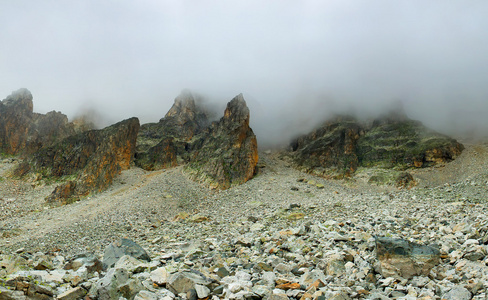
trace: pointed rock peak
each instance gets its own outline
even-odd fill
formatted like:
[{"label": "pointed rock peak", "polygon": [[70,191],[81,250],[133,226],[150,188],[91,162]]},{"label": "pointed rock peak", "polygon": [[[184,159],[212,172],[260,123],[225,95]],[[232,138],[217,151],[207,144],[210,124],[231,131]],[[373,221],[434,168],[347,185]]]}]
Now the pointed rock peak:
[{"label": "pointed rock peak", "polygon": [[242,93],[235,97],[228,103],[224,113],[224,119],[227,119],[233,122],[239,122],[237,123],[245,122],[249,123],[250,112],[249,114],[249,109],[247,106]]},{"label": "pointed rock peak", "polygon": [[5,99],[1,102],[3,104],[7,106],[15,106],[13,105],[26,106],[31,112],[33,109],[33,97],[31,93],[28,89],[24,88],[19,89],[13,92]]},{"label": "pointed rock peak", "polygon": [[169,110],[165,116],[166,117],[172,117],[177,116],[183,114],[187,115],[189,114],[193,114],[197,109],[194,95],[188,90],[183,90],[180,94],[180,95],[176,97],[173,105],[170,110]]},{"label": "pointed rock peak", "polygon": [[27,99],[28,100],[32,101],[33,97],[31,93],[28,89],[24,88],[22,88],[12,92],[4,101],[6,102],[10,102]]}]

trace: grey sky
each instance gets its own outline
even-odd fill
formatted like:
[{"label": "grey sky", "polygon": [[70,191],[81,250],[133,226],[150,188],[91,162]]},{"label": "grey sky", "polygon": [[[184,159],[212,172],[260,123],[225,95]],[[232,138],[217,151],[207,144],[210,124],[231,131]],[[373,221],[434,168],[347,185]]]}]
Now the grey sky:
[{"label": "grey sky", "polygon": [[81,109],[93,107],[106,117],[109,123],[133,116],[139,117],[143,123],[157,121],[166,113],[181,90],[187,88],[217,101],[227,101],[242,92],[251,110],[251,124],[261,142],[286,140],[290,134],[308,129],[331,111],[350,108],[358,112],[373,112],[386,107],[394,100],[402,100],[409,115],[438,130],[457,133],[476,128],[478,134],[488,131],[488,1],[394,1],[388,0],[286,1],[210,1],[202,0],[158,1],[72,0],[14,1],[0,0],[0,100],[22,86],[33,92],[35,111],[43,113],[52,110],[62,111],[71,117]]}]

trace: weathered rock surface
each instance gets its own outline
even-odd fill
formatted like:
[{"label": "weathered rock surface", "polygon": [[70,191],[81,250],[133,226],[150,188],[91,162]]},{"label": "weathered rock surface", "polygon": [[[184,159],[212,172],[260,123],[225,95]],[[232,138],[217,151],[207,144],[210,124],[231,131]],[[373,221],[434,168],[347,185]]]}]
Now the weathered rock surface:
[{"label": "weathered rock surface", "polygon": [[140,246],[131,240],[123,238],[111,244],[105,249],[104,254],[103,261],[103,265],[105,269],[113,267],[122,256],[128,255],[137,259],[141,260],[150,261],[150,258],[146,251]]},{"label": "weathered rock surface", "polygon": [[360,167],[373,167],[402,169],[427,167],[442,163],[450,162],[460,155],[464,147],[455,140],[426,128],[420,122],[412,120],[402,113],[394,112],[389,115],[378,118],[369,125],[350,117],[337,117],[324,123],[321,127],[306,135],[298,138],[292,142],[292,155],[295,162],[300,169],[321,176],[339,178],[353,174]]},{"label": "weathered rock surface", "polygon": [[48,202],[55,204],[63,204],[71,202],[81,196],[85,196],[93,192],[99,192],[107,188],[121,171],[129,168],[134,156],[137,135],[139,128],[139,119],[131,118],[113,125],[101,130],[92,130],[73,135],[49,147],[45,147],[34,153],[29,162],[21,165],[15,173],[23,175],[28,171],[34,172],[50,178],[71,179],[57,187],[47,199]]},{"label": "weathered rock surface", "polygon": [[357,154],[361,165],[366,167],[377,166],[392,168],[397,166],[402,167],[428,167],[436,164],[449,162],[459,156],[464,148],[462,144],[451,138],[428,129],[421,123],[417,121],[411,120],[405,116],[402,118],[398,117],[393,119],[386,117],[375,120],[371,128],[365,131],[364,136],[358,141]]},{"label": "weathered rock surface", "polygon": [[0,103],[0,151],[8,155],[31,154],[43,147],[51,145],[69,136],[92,128],[91,125],[81,121],[73,122],[68,122],[67,116],[59,112],[52,111],[45,114],[33,113],[33,98],[31,93],[26,89],[21,89],[14,92]]},{"label": "weathered rock surface", "polygon": [[295,153],[294,158],[295,162],[309,172],[322,172],[324,175],[331,174],[341,177],[351,175],[357,168],[359,164],[357,152],[357,143],[361,135],[364,135],[364,130],[353,117],[338,117],[335,119],[324,123],[323,126],[315,130],[308,135],[297,138],[292,144],[292,149]]},{"label": "weathered rock surface", "polygon": [[202,145],[184,168],[191,178],[197,181],[202,182],[213,188],[225,189],[246,182],[254,176],[258,159],[258,153],[256,137],[249,125],[250,114],[242,95],[241,93],[228,103],[223,117],[219,121],[212,124],[207,135],[200,137]]},{"label": "weathered rock surface", "polygon": [[209,114],[202,105],[200,100],[188,91],[183,91],[175,100],[174,104],[164,117],[157,123],[151,123],[142,125],[138,136],[137,145],[136,164],[142,168],[149,170],[156,170],[175,166],[188,161],[191,141],[193,137],[200,133],[207,128],[210,123],[208,116]]},{"label": "weathered rock surface", "polygon": [[389,277],[410,279],[415,276],[427,276],[430,274],[430,270],[440,262],[440,250],[431,246],[421,245],[401,239],[395,239],[384,237],[378,237],[376,240],[376,250],[378,259],[380,263],[381,273],[385,278]]},{"label": "weathered rock surface", "polygon": [[242,95],[239,95],[229,102],[222,118],[210,124],[209,114],[191,93],[185,92],[176,98],[173,106],[166,115],[159,123],[142,125],[137,144],[136,164],[147,170],[155,170],[172,167],[182,164],[187,164],[185,168],[191,178],[213,188],[225,189],[235,185],[244,183],[254,175],[258,158],[256,137],[249,126],[249,111]]}]

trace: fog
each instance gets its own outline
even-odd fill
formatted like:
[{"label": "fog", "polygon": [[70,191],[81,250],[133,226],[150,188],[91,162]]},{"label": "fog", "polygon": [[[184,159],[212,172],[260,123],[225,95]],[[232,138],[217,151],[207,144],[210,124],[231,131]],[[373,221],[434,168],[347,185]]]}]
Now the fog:
[{"label": "fog", "polygon": [[295,134],[307,131],[328,115],[346,110],[363,115],[371,115],[383,111],[396,102],[402,103],[408,115],[441,132],[461,136],[488,136],[488,32],[488,1],[351,0],[323,1],[206,1],[93,0],[75,1],[48,0],[40,1],[0,1],[0,100],[21,87],[29,88],[34,97],[34,110],[43,113],[53,110],[61,111],[73,118],[85,110],[100,119],[95,123],[106,125],[133,116],[139,117],[142,123],[155,122],[164,116],[181,90],[189,89],[215,102],[225,103],[242,91],[251,111],[251,125],[261,145],[269,146],[288,141]]}]

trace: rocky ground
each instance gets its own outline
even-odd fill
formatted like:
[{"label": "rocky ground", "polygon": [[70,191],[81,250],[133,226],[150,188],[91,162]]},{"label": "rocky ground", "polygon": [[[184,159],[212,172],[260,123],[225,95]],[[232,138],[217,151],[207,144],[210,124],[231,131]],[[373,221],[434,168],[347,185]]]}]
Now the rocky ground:
[{"label": "rocky ground", "polygon": [[[393,186],[376,186],[367,183],[367,170],[355,178],[338,181],[330,181],[297,171],[286,156],[275,152],[260,152],[259,173],[255,178],[240,186],[224,191],[211,191],[189,180],[180,168],[149,172],[135,167],[123,172],[108,190],[69,205],[51,208],[43,200],[52,190],[55,183],[31,180],[27,182],[7,179],[4,173],[16,163],[14,159],[3,159],[0,165],[0,275],[8,276],[0,280],[0,299],[22,299],[24,294],[47,299],[58,296],[62,299],[116,299],[120,297],[142,299],[204,298],[267,299],[483,299],[488,298],[488,245],[487,193],[488,181],[488,143],[470,144],[458,159],[442,166],[411,172],[419,184],[411,189],[399,189]],[[396,276],[385,272],[386,267],[376,254],[375,237],[399,238],[424,245],[437,244],[441,263],[412,276]],[[108,244],[126,237],[143,247],[151,259],[150,263],[126,257],[113,268],[93,271],[87,262],[80,268],[67,268],[65,263],[78,254],[91,253],[101,260]],[[10,288],[13,292],[1,287],[2,283]]]}]

